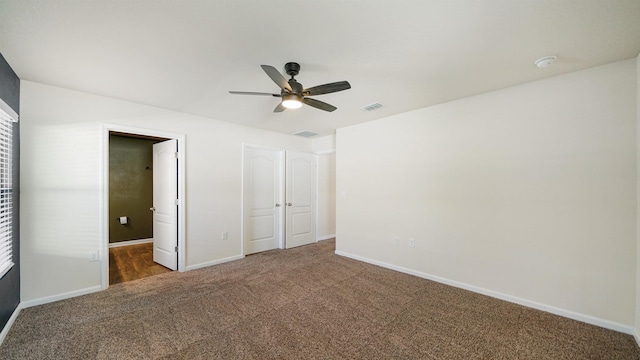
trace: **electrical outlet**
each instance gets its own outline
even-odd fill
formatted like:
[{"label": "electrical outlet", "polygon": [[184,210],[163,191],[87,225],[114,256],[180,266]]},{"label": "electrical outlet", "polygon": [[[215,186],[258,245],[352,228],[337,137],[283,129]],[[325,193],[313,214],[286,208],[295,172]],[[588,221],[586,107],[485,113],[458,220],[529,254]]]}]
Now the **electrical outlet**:
[{"label": "electrical outlet", "polygon": [[227,240],[228,238],[228,232],[224,231],[226,232],[222,232],[221,235],[221,240]]},{"label": "electrical outlet", "polygon": [[95,251],[95,252],[90,253],[89,257],[89,261],[92,262],[99,261],[99,251]]},{"label": "electrical outlet", "polygon": [[397,245],[399,245],[399,239],[398,237],[394,237],[392,241],[392,244]]},{"label": "electrical outlet", "polygon": [[413,247],[411,248],[415,247],[415,239],[411,238],[409,240],[409,247]]}]

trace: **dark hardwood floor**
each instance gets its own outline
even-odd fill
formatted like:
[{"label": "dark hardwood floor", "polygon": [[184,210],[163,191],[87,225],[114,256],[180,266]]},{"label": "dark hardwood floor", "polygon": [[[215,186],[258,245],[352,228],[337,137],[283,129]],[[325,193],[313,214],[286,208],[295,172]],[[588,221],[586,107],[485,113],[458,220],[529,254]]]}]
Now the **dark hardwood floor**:
[{"label": "dark hardwood floor", "polygon": [[153,243],[139,244],[119,247],[109,248],[109,283],[110,285],[138,279],[160,274],[172,271],[154,262],[153,261]]}]

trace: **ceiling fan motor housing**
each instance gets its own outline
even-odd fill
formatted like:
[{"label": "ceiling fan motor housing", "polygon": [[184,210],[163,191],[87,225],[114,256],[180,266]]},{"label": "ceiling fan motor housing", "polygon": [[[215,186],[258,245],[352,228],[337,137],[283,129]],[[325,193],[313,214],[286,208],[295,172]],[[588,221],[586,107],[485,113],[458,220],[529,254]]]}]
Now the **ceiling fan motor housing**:
[{"label": "ceiling fan motor housing", "polygon": [[298,63],[292,62],[290,62],[285,64],[285,72],[289,75],[293,77],[298,75],[300,70],[300,66]]}]

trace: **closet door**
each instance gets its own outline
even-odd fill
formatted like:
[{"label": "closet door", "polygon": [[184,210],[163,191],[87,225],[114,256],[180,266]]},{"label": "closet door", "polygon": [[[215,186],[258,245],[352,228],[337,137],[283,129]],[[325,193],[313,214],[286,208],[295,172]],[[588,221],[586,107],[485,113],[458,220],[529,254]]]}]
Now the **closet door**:
[{"label": "closet door", "polygon": [[243,228],[244,250],[245,255],[278,248],[281,239],[282,229],[282,203],[283,151],[251,147],[245,147],[244,156],[243,191]]},{"label": "closet door", "polygon": [[316,242],[316,228],[315,224],[316,216],[316,155],[312,154],[287,151],[286,157],[286,248],[290,248]]}]

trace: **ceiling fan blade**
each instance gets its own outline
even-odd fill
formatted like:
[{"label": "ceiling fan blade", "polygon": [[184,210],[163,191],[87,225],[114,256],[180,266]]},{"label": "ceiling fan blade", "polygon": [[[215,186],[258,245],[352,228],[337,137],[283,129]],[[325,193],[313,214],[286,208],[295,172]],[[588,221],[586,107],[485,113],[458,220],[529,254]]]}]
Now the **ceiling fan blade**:
[{"label": "ceiling fan blade", "polygon": [[301,92],[305,96],[309,96],[318,95],[336,92],[346,90],[351,88],[349,82],[345,81],[341,81],[339,82],[329,83],[305,89]]},{"label": "ceiling fan blade", "polygon": [[286,108],[281,104],[283,103],[279,103],[274,110],[274,112],[283,112]]},{"label": "ceiling fan blade", "polygon": [[278,70],[272,66],[268,65],[261,65],[262,68],[265,72],[278,86],[284,90],[291,91],[292,91],[291,87],[288,83],[288,82]]},{"label": "ceiling fan blade", "polygon": [[336,107],[327,103],[311,98],[305,98],[307,97],[303,98],[302,102],[310,106],[326,111],[331,112],[337,109]]},{"label": "ceiling fan blade", "polygon": [[281,97],[281,95],[279,94],[268,93],[258,92],[254,92],[236,91],[229,91],[230,94],[250,95],[272,96],[275,97]]}]

